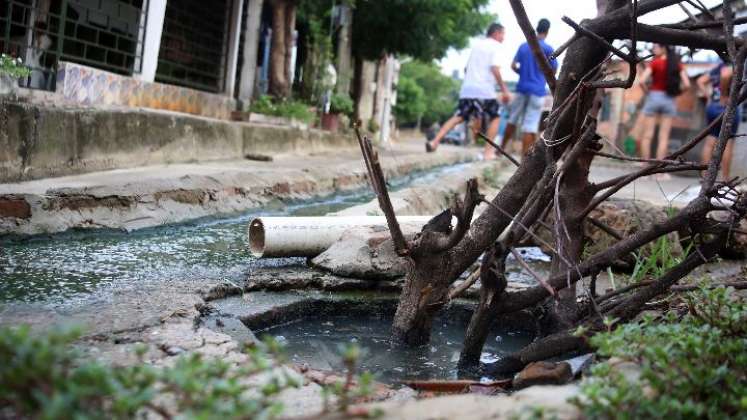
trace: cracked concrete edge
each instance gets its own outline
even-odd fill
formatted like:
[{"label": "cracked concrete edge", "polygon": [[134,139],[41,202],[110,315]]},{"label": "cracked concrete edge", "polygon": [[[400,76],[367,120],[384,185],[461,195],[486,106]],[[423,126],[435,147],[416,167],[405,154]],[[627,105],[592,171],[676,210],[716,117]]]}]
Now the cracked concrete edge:
[{"label": "cracked concrete edge", "polygon": [[[18,194],[0,195],[0,235],[27,235],[59,233],[72,229],[95,229],[102,228],[129,231],[220,215],[233,214],[263,206],[275,201],[306,199],[364,187],[367,179],[362,163],[350,161],[328,167],[310,167],[277,173],[227,173],[220,177],[192,175],[175,180],[134,182],[122,185],[78,189],[68,188],[49,191],[45,194]],[[414,171],[471,161],[475,154],[460,151],[432,155],[411,155],[383,161],[386,177],[398,177]]]}]

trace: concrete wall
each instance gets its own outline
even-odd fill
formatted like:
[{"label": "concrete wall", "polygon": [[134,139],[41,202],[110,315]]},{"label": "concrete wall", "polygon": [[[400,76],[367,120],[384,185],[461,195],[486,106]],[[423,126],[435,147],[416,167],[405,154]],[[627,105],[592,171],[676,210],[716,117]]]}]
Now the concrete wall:
[{"label": "concrete wall", "polygon": [[0,103],[1,122],[4,126],[0,128],[0,182],[9,182],[155,164],[192,162],[225,159],[240,159],[248,153],[285,153],[295,151],[313,152],[326,149],[355,146],[353,136],[335,135],[315,130],[304,130],[296,128],[230,122],[162,111],[150,111],[131,109],[78,109],[36,106],[27,103]]}]

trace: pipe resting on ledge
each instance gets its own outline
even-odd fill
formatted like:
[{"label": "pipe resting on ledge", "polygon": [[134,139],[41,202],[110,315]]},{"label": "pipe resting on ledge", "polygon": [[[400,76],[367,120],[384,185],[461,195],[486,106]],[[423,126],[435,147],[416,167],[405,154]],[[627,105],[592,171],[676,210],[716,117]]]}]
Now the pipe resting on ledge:
[{"label": "pipe resting on ledge", "polygon": [[[322,253],[341,237],[346,230],[357,227],[376,226],[387,227],[385,216],[351,216],[339,217],[329,216],[327,217],[259,217],[252,220],[249,225],[248,230],[249,248],[252,255],[257,258],[296,257],[314,257]],[[398,221],[402,224],[416,225],[422,228],[433,216],[399,216]]]}]

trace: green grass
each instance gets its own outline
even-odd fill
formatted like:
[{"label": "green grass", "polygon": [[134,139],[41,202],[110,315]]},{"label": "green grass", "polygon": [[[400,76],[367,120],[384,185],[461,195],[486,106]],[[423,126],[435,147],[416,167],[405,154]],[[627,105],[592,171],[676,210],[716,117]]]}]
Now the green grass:
[{"label": "green grass", "polygon": [[588,418],[617,419],[671,418],[676,419],[702,418],[709,419],[743,418],[747,412],[747,318],[747,301],[732,289],[721,288],[709,289],[704,287],[685,296],[688,313],[682,317],[671,311],[662,320],[647,316],[639,323],[625,324],[613,331],[594,335],[591,340],[599,355],[633,363],[640,366],[640,376],[637,380],[625,376],[608,361],[592,367],[591,375],[582,382],[580,397],[574,400]]},{"label": "green grass", "polygon": [[279,101],[273,100],[269,95],[263,95],[254,101],[249,108],[251,112],[268,115],[294,119],[308,124],[313,122],[316,116],[310,109],[309,105],[303,102],[288,99]]}]

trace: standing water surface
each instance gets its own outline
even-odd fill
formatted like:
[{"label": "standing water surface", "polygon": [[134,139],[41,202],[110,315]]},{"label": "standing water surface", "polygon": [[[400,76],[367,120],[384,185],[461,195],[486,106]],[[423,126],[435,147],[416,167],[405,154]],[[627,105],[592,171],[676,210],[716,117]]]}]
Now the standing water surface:
[{"label": "standing water surface", "polygon": [[[204,219],[187,223],[146,229],[128,233],[110,230],[82,231],[49,236],[38,236],[26,239],[0,238],[0,302],[42,302],[54,304],[74,304],[81,299],[87,299],[92,293],[141,287],[151,282],[166,282],[170,280],[213,280],[241,282],[255,267],[303,263],[304,259],[259,260],[252,258],[246,248],[246,227],[251,219],[259,215],[272,216],[318,216],[370,201],[374,198],[368,187],[339,193],[324,198],[299,202],[279,203],[232,217]],[[390,187],[396,191],[414,182],[428,182],[450,173],[457,173],[464,168],[465,163],[410,174],[390,181]]]}]

